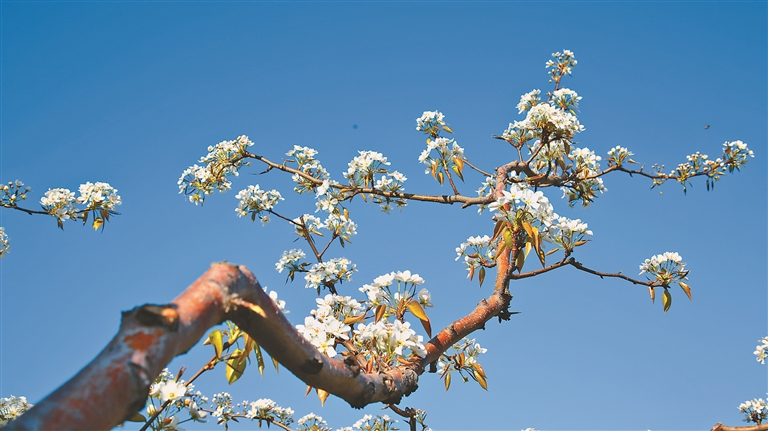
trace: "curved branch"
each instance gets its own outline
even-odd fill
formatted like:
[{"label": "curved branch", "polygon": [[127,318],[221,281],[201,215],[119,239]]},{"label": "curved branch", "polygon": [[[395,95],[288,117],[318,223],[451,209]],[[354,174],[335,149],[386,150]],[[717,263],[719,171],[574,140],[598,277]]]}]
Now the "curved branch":
[{"label": "curved branch", "polygon": [[424,372],[424,366],[431,362],[462,337],[481,327],[493,316],[502,316],[512,297],[503,289],[498,289],[486,300],[481,301],[472,313],[443,330],[426,344],[427,356],[418,363],[381,372],[366,374],[352,358],[330,358],[322,354],[299,333],[262,289],[255,277],[247,268],[227,263],[214,263],[211,268],[168,305],[144,305],[123,313],[118,333],[100,354],[75,376],[41,401],[17,420],[8,424],[8,430],[49,429],[70,430],[93,429],[109,429],[120,424],[144,407],[150,383],[175,356],[185,353],[197,343],[211,327],[230,319],[275,359],[308,385],[325,390],[347,401],[351,406],[359,408],[372,403],[395,404],[418,388],[418,376]]}]

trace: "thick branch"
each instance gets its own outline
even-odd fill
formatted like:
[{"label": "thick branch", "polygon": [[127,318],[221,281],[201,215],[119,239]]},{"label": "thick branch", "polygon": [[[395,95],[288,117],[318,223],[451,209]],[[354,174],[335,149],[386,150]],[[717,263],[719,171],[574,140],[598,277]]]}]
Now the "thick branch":
[{"label": "thick branch", "polygon": [[717,423],[710,431],[768,431],[768,424],[764,424],[749,426],[734,427],[732,426],[726,426],[721,423]]},{"label": "thick branch", "polygon": [[210,328],[226,320],[233,321],[275,359],[308,385],[323,389],[345,400],[357,408],[376,402],[394,404],[417,389],[419,375],[448,348],[463,337],[480,328],[494,316],[504,316],[511,298],[506,289],[496,289],[488,299],[480,302],[473,312],[444,329],[426,344],[427,357],[415,365],[405,366],[382,372],[367,374],[350,358],[330,358],[322,354],[299,334],[261,287],[251,272],[246,267],[225,263],[216,263],[169,305],[145,305],[124,313],[118,334],[97,357],[74,377],[7,427],[11,430],[50,429],[66,430],[109,429],[120,424],[144,407],[151,382],[174,357],[187,351],[199,341]]}]

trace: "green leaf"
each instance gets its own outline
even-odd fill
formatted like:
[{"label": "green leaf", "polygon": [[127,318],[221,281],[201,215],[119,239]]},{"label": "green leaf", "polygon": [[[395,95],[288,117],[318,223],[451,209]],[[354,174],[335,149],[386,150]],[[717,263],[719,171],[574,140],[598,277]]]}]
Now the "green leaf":
[{"label": "green leaf", "polygon": [[451,166],[452,170],[457,174],[462,181],[464,181],[464,180],[463,176],[461,172],[456,165],[452,165],[454,166]]},{"label": "green leaf", "polygon": [[514,244],[513,237],[511,230],[507,228],[503,231],[502,235],[506,246],[508,247],[506,248],[512,249],[514,248]]},{"label": "green leaf", "polygon": [[220,358],[223,348],[222,334],[220,330],[215,330],[210,333],[208,337],[212,346],[214,347],[217,358]]},{"label": "green leaf", "polygon": [[665,313],[671,308],[672,298],[667,288],[665,288],[663,295],[663,301],[664,313]]},{"label": "green leaf", "polygon": [[478,278],[479,276],[479,284],[481,288],[484,281],[486,275],[486,271],[484,267],[481,267],[479,271]]},{"label": "green leaf", "polygon": [[256,356],[258,369],[262,377],[264,376],[264,370],[265,366],[264,364],[263,355],[260,346],[256,343],[254,341],[254,352],[255,356]]},{"label": "green leaf", "polygon": [[231,358],[226,362],[227,366],[225,370],[225,374],[228,382],[231,385],[241,377],[246,367],[246,361],[247,357],[244,355],[242,350],[236,349],[233,353]]}]

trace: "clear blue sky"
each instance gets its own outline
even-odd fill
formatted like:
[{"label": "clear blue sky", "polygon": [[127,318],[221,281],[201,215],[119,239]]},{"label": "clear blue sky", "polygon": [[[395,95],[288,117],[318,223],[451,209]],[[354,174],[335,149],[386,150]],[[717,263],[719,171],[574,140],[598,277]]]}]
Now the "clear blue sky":
[{"label": "clear blue sky", "polygon": [[[289,226],[275,222],[266,227],[235,216],[236,192],[250,184],[283,190],[282,210],[297,215],[315,210],[311,198],[292,194],[288,175],[252,176],[261,166],[244,171],[228,193],[210,196],[203,208],[187,203],[175,184],[182,171],[204,154],[208,146],[246,133],[256,144],[252,151],[279,160],[294,145],[310,145],[337,180],[357,150],[380,150],[407,178],[406,191],[434,194],[449,193],[424,173],[416,158],[425,146],[414,120],[425,110],[442,110],[471,162],[488,170],[513,158],[510,148],[492,137],[517,118],[519,96],[535,88],[550,90],[544,65],[554,51],[573,50],[580,64],[564,84],[580,93],[581,144],[603,155],[615,145],[627,146],[646,167],[658,162],[672,168],[697,150],[717,157],[725,140],[744,140],[757,154],[742,172],[724,178],[711,193],[697,180],[687,194],[670,182],[662,195],[646,180],[616,175],[606,177],[607,192],[590,209],[569,209],[556,190],[548,195],[559,213],[587,221],[595,236],[575,257],[598,270],[636,275],[643,259],[668,250],[678,251],[689,265],[693,303],[677,289],[669,314],[650,302],[646,289],[565,269],[513,284],[512,309],[523,313],[474,335],[489,351],[482,362],[489,377],[489,391],[456,381],[446,394],[436,375],[424,374],[416,391],[402,405],[425,409],[433,429],[708,429],[717,422],[741,425],[738,403],[767,394],[766,369],[751,354],[758,339],[768,334],[766,302],[766,93],[766,2],[421,3],[2,2],[2,115],[0,181],[22,180],[34,189],[26,205],[35,209],[47,188],[76,188],[85,181],[106,181],[118,189],[124,203],[103,233],[70,222],[59,232],[53,219],[3,209],[0,216],[13,245],[2,263],[0,396],[25,395],[34,403],[77,372],[101,350],[117,331],[120,312],[141,304],[169,302],[215,261],[227,260],[249,266],[262,282],[287,300],[291,320],[300,324],[315,299],[302,283],[286,284],[273,267],[283,250],[295,247]],[[359,271],[341,292],[349,295],[381,273],[407,269],[420,274],[433,294],[432,327],[444,327],[492,291],[467,280],[464,266],[455,261],[454,248],[471,235],[491,234],[492,222],[470,209],[412,203],[401,213],[384,214],[358,201],[353,209],[359,232],[349,247],[333,252],[356,262]],[[269,397],[303,415],[313,410],[338,429],[379,408],[354,411],[334,397],[323,408],[315,397],[303,398],[305,386],[285,370],[262,378],[253,370],[229,388],[220,369],[200,379],[197,387],[209,395],[226,389],[237,400]],[[199,346],[170,365],[197,368],[212,354],[209,346]],[[461,191],[472,195],[482,179],[469,173]],[[255,424],[242,424],[232,429],[254,429]]]}]

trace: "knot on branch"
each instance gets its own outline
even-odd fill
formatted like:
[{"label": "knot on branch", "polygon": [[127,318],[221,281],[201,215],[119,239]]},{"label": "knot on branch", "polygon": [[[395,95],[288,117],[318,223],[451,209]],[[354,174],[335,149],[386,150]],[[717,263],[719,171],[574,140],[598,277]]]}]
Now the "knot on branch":
[{"label": "knot on branch", "polygon": [[155,305],[147,304],[123,313],[123,320],[132,314],[138,323],[144,326],[151,327],[162,327],[172,332],[177,332],[179,325],[179,316],[173,305]]}]

